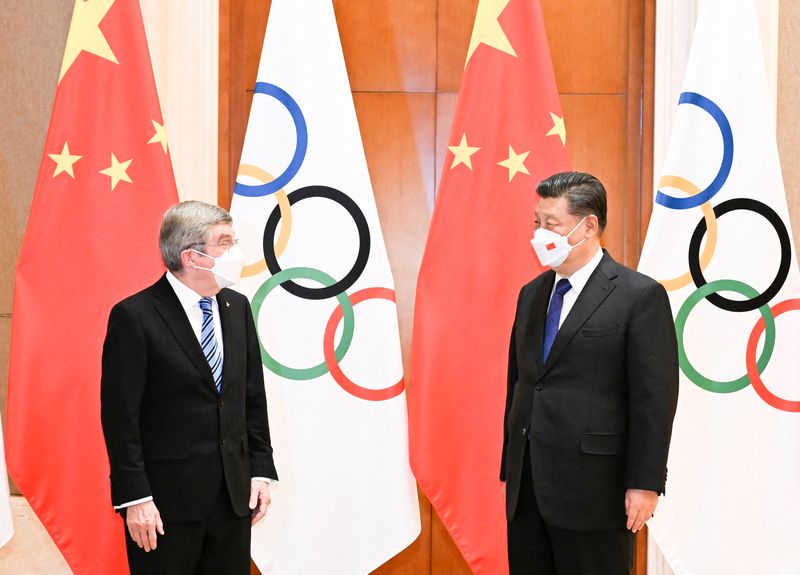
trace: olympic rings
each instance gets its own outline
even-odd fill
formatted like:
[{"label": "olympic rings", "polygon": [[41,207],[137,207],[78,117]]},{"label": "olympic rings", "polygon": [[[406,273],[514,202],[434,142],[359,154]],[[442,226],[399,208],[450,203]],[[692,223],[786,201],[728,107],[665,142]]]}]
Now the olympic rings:
[{"label": "olympic rings", "polygon": [[[285,249],[291,232],[292,222],[292,217],[290,204],[286,193],[283,188],[274,193],[280,209],[282,223],[281,230],[278,238],[275,243],[275,251],[277,258],[281,255]],[[257,179],[263,183],[267,183],[275,180],[267,171],[255,166],[248,164],[241,164],[237,175],[248,176]],[[242,277],[249,277],[263,272],[267,270],[266,262],[263,258],[244,267],[242,273]]]},{"label": "olympic rings", "polygon": [[[286,291],[301,298],[314,300],[325,299],[335,296],[351,287],[360,276],[366,267],[370,251],[371,241],[368,223],[363,213],[356,202],[339,190],[327,186],[315,185],[297,189],[288,196],[290,205],[311,197],[319,197],[328,199],[338,204],[348,211],[355,223],[359,234],[359,246],[356,260],[351,269],[341,280],[321,288],[310,288],[299,285],[292,281],[285,281],[280,284]],[[270,215],[265,227],[263,244],[264,254],[268,269],[273,274],[279,274],[281,270],[273,245],[274,234],[281,216],[279,210],[275,209]]]},{"label": "olympic rings", "polygon": [[[268,279],[255,293],[252,301],[254,318],[257,322],[263,304],[266,298],[275,287],[285,281],[298,278],[310,279],[326,286],[333,285],[335,281],[331,276],[313,268],[296,267],[278,272]],[[307,380],[316,378],[328,372],[325,361],[315,366],[308,368],[295,368],[284,366],[270,355],[260,340],[259,342],[262,360],[265,366],[275,373],[288,379],[299,380]],[[344,320],[344,326],[341,339],[335,351],[334,356],[337,360],[341,360],[347,352],[352,341],[354,329],[354,317],[353,306],[345,292],[341,292],[335,295],[339,303],[339,310],[343,310]]]},{"label": "olympic rings", "polygon": [[[715,250],[717,239],[717,225],[716,216],[713,209],[710,204],[705,203],[700,206],[704,216],[708,232],[706,244],[700,257],[700,265],[702,270],[705,270],[711,259]],[[676,176],[663,176],[659,182],[659,186],[676,188],[686,193],[691,196],[700,193],[700,189],[695,185],[686,179]],[[674,291],[686,286],[692,282],[691,272],[687,272],[682,275],[675,278],[658,281],[664,286],[667,291]]]},{"label": "olympic rings", "polygon": [[[334,336],[338,325],[342,318],[343,311],[341,305],[335,309],[328,322],[324,333],[323,344],[324,356],[329,370],[335,381],[346,391],[352,395],[369,401],[380,401],[390,399],[400,394],[406,388],[402,376],[399,382],[383,389],[374,389],[362,387],[351,380],[344,374],[338,362],[334,349]],[[349,297],[353,306],[367,299],[385,299],[395,303],[395,291],[387,288],[367,288],[356,292]]]},{"label": "olympic rings", "polygon": [[[787,400],[779,397],[768,390],[761,379],[760,375],[763,369],[755,365],[754,359],[757,345],[765,326],[764,321],[766,317],[757,322],[749,338],[746,350],[746,359],[747,371],[754,390],[769,405],[780,410],[790,412],[800,412],[800,401]],[[771,314],[773,318],[792,310],[800,310],[800,299],[790,299],[779,303],[771,308]],[[769,340],[769,327],[767,323],[767,340]],[[764,344],[766,350],[767,342]]]},{"label": "olympic rings", "polygon": [[[700,388],[717,393],[729,393],[738,391],[751,384],[761,399],[774,408],[791,412],[800,412],[800,401],[790,401],[777,396],[764,387],[761,376],[772,356],[776,339],[775,317],[789,310],[800,310],[800,298],[777,303],[771,309],[769,303],[782,289],[788,277],[792,259],[792,249],[788,229],[781,217],[767,204],[751,198],[737,198],[724,201],[712,208],[709,200],[722,189],[731,171],[734,147],[732,128],[723,111],[713,101],[697,93],[685,92],[680,97],[679,104],[693,104],[706,111],[715,121],[721,132],[723,143],[722,161],[717,174],[709,186],[702,191],[686,179],[675,176],[667,176],[660,179],[659,186],[677,188],[689,196],[677,199],[658,190],[655,202],[667,208],[680,210],[700,206],[704,215],[697,224],[689,242],[688,255],[689,273],[661,282],[668,291],[675,291],[693,282],[697,289],[685,299],[675,318],[680,368],[686,376]],[[780,260],[775,278],[763,293],[740,281],[732,280],[717,280],[708,283],[703,274],[713,255],[718,240],[717,219],[733,210],[745,210],[760,214],[773,226],[780,243]],[[689,361],[683,341],[686,322],[691,310],[704,298],[720,309],[731,312],[743,312],[758,309],[761,316],[752,331],[746,347],[746,375],[731,381],[715,381],[700,374]],[[719,295],[719,291],[732,291],[745,296],[747,300],[732,300]],[[756,362],[756,349],[762,332],[767,332],[761,355]],[[704,235],[708,239],[701,255],[700,248]]]},{"label": "olympic rings", "polygon": [[[351,345],[354,331],[354,305],[370,298],[385,299],[395,302],[394,290],[376,287],[363,289],[353,294],[352,299],[346,292],[359,278],[368,264],[371,246],[369,223],[358,204],[346,194],[332,187],[317,185],[304,187],[287,194],[284,188],[298,173],[304,161],[308,147],[308,131],[304,116],[297,102],[284,90],[273,84],[258,82],[254,93],[273,97],[285,106],[293,120],[297,138],[293,157],[284,172],[274,178],[265,169],[249,164],[241,164],[237,176],[246,176],[260,181],[259,186],[235,182],[234,193],[245,197],[261,197],[275,193],[277,204],[266,221],[262,242],[264,258],[245,266],[242,277],[250,277],[268,271],[272,274],[256,291],[252,298],[253,314],[257,322],[267,296],[279,285],[293,295],[308,300],[319,300],[335,297],[338,303],[327,323],[323,339],[323,362],[312,367],[300,368],[283,365],[271,356],[260,340],[261,363],[273,373],[290,380],[310,380],[329,373],[341,388],[357,398],[373,401],[387,400],[402,393],[405,388],[404,380],[383,389],[370,389],[358,385],[345,376],[339,364]],[[338,281],[322,271],[307,267],[293,267],[283,270],[277,261],[287,247],[293,226],[291,206],[297,202],[312,197],[326,198],[340,205],[350,214],[357,228],[359,240],[356,260],[348,273]],[[324,286],[320,288],[304,287],[291,281],[298,278],[309,279]],[[344,323],[341,339],[334,349],[334,339],[337,327],[343,319]],[[281,225],[279,235],[275,237],[279,221]]]},{"label": "olympic rings", "polygon": [[723,155],[720,167],[716,176],[709,186],[701,192],[690,197],[678,198],[665,194],[659,190],[656,195],[655,202],[671,209],[686,209],[699,206],[708,201],[720,190],[726,181],[732,166],[734,147],[733,134],[729,121],[721,109],[711,100],[699,94],[692,92],[683,92],[679,99],[679,104],[692,104],[706,111],[716,122],[721,132],[723,143]]},{"label": "olympic rings", "polygon": [[[747,300],[730,300],[712,292],[707,297],[709,302],[726,311],[737,312],[749,311],[766,305],[780,290],[788,276],[791,258],[791,246],[787,228],[777,213],[767,205],[759,201],[749,198],[736,198],[721,203],[714,208],[714,212],[717,218],[731,211],[738,210],[753,211],[763,216],[774,228],[779,238],[781,250],[781,257],[778,271],[775,278],[768,288],[761,294],[756,294]],[[706,284],[697,255],[702,238],[706,230],[705,220],[700,220],[691,238],[689,246],[689,269],[695,284],[700,287]]]},{"label": "olympic rings", "polygon": [[[747,374],[732,381],[716,381],[704,376],[697,371],[688,359],[683,340],[685,324],[690,313],[697,303],[710,294],[720,291],[732,291],[751,298],[758,296],[758,292],[754,288],[736,280],[716,280],[699,287],[685,301],[681,307],[675,319],[678,346],[679,362],[683,371],[690,380],[703,389],[717,393],[729,393],[741,390],[751,383],[749,365]],[[762,326],[766,325],[766,335],[765,344],[757,364],[753,366],[756,374],[763,372],[771,357],[775,342],[775,325],[773,316],[768,305],[762,305],[759,309],[762,317],[759,321]],[[755,356],[755,347],[753,347],[753,359]]]},{"label": "olympic rings", "polygon": [[257,82],[255,88],[255,94],[261,94],[271,96],[283,104],[289,112],[294,122],[297,138],[295,151],[292,159],[285,171],[272,181],[258,185],[248,185],[236,182],[234,188],[234,194],[250,197],[256,197],[265,196],[276,192],[284,187],[298,172],[305,158],[308,142],[308,134],[307,127],[303,113],[296,101],[285,91],[277,86],[264,82]]}]

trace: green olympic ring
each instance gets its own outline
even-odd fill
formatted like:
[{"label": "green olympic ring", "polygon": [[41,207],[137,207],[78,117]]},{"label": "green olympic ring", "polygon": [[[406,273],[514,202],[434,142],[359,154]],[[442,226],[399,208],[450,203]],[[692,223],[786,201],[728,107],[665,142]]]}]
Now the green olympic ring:
[{"label": "green olympic ring", "polygon": [[[296,267],[283,270],[272,276],[261,285],[254,295],[252,301],[254,318],[257,324],[260,311],[264,301],[270,292],[276,287],[285,281],[298,278],[309,279],[327,287],[335,284],[336,280],[327,274],[317,269],[305,267]],[[321,376],[329,371],[325,361],[315,366],[307,368],[294,368],[283,365],[272,357],[259,340],[262,360],[263,364],[274,373],[285,378],[295,380],[309,380]],[[341,339],[335,350],[335,356],[339,362],[347,352],[352,341],[354,330],[354,313],[352,304],[346,292],[340,292],[336,297],[343,311],[343,330]]]},{"label": "green olympic ring", "polygon": [[[684,329],[688,317],[694,306],[708,295],[721,291],[731,291],[749,298],[757,297],[759,293],[755,289],[744,283],[736,280],[717,280],[708,283],[695,290],[685,301],[681,307],[675,319],[676,330],[678,343],[679,363],[684,374],[694,383],[701,388],[711,392],[720,393],[729,393],[738,391],[748,386],[750,382],[748,374],[731,381],[715,381],[700,374],[692,365],[687,356],[683,341]],[[764,319],[766,333],[764,347],[757,363],[758,372],[762,373],[771,358],[775,342],[775,320],[768,304],[763,304],[758,309]]]}]

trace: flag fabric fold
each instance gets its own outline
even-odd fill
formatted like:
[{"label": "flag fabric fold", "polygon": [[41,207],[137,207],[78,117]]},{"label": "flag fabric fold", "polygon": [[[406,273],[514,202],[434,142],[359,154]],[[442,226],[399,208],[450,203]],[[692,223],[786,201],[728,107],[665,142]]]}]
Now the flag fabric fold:
[{"label": "flag fabric fold", "polygon": [[108,463],[100,422],[100,360],[108,313],[114,303],[154,281],[163,269],[158,252],[158,230],[163,211],[178,200],[138,0],[76,0],[32,205],[16,270],[12,322],[6,438],[7,461],[10,474],[76,574],[102,574],[127,573],[122,520],[111,506]]},{"label": "flag fabric fold", "polygon": [[541,271],[529,242],[534,230],[535,187],[542,178],[569,169],[565,126],[557,91],[539,0],[481,0],[478,6],[434,212],[418,280],[413,334],[409,405],[412,467],[419,483],[474,573],[496,575],[508,572],[503,488],[499,480],[509,340],[519,288]]},{"label": "flag fabric fold", "polygon": [[264,575],[320,573],[355,574],[371,572],[413,542],[420,532],[419,504],[408,457],[407,411],[393,283],[362,144],[331,0],[273,0],[231,209],[236,229],[249,260],[239,289],[251,299],[261,342],[274,453],[280,480],[272,489],[272,502],[266,519],[253,530],[252,556]]},{"label": "flag fabric fold", "polygon": [[677,575],[734,575],[794,573],[800,571],[800,559],[794,547],[800,528],[800,387],[797,376],[800,371],[800,314],[800,283],[776,141],[755,6],[752,0],[705,0],[701,3],[678,109],[638,269],[663,283],[669,294],[678,334],[681,388],[669,460],[667,492],[649,526],[661,552]]}]

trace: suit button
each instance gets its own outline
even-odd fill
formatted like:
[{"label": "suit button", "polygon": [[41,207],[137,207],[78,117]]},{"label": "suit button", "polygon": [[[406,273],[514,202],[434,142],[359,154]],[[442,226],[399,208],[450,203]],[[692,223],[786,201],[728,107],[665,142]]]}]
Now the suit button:
[{"label": "suit button", "polygon": [[225,439],[222,439],[221,442],[222,445],[225,445],[226,441]]},{"label": "suit button", "polygon": [[538,392],[539,391],[543,390],[543,384],[540,383],[535,386],[535,388]]},{"label": "suit button", "polygon": [[220,407],[224,406],[224,401],[220,399],[219,401],[219,405]]},{"label": "suit button", "polygon": [[528,432],[528,431],[527,427],[523,427],[521,431],[522,436],[527,436]]}]

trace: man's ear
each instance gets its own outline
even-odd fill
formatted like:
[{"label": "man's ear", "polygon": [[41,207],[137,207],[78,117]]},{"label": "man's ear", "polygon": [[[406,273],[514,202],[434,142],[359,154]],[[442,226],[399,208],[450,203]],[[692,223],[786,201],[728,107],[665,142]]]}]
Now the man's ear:
[{"label": "man's ear", "polygon": [[599,221],[597,215],[591,214],[586,216],[586,222],[585,220],[586,230],[586,237],[590,237],[599,236],[601,232],[599,226]]},{"label": "man's ear", "polygon": [[198,265],[196,260],[198,256],[195,252],[187,248],[181,252],[180,257],[183,269],[191,268],[195,265]]}]

